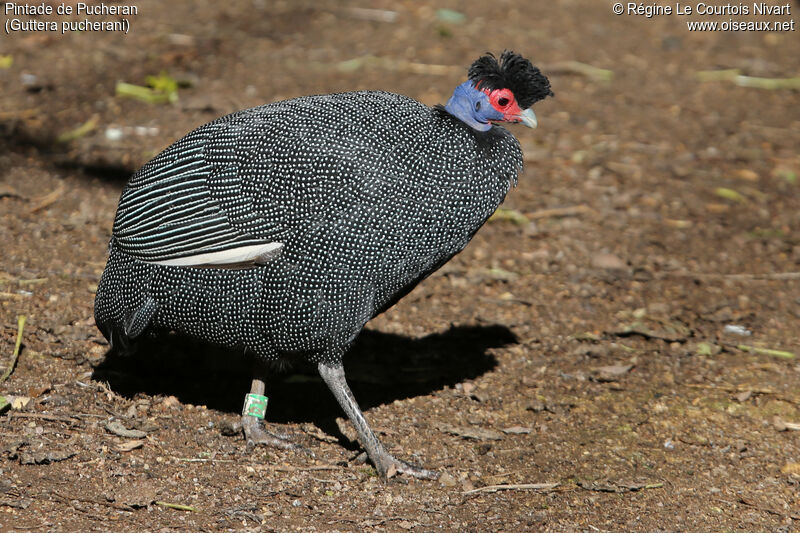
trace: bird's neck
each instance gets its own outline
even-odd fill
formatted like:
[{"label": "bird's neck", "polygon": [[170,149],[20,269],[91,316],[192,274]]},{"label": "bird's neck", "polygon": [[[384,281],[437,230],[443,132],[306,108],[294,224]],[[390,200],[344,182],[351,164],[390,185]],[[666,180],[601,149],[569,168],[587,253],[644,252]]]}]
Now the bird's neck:
[{"label": "bird's neck", "polygon": [[482,122],[475,118],[474,103],[474,99],[470,97],[470,91],[477,91],[469,81],[457,86],[453,94],[444,107],[446,111],[477,131],[489,131],[493,126],[487,122]]}]

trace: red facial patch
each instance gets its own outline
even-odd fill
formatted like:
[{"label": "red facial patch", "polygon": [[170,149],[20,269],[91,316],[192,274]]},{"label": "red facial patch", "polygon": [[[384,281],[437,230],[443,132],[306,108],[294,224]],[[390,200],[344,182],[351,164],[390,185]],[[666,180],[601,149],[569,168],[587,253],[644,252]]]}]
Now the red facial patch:
[{"label": "red facial patch", "polygon": [[505,121],[512,122],[519,122],[518,116],[522,111],[517,102],[511,90],[505,88],[492,91],[486,89],[482,89],[488,96],[491,104],[497,111],[503,114]]}]

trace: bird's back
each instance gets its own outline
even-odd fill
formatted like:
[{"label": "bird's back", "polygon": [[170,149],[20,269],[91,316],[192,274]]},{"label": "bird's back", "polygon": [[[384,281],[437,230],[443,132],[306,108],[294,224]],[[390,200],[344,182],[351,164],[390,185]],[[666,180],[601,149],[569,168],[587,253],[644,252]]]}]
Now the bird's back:
[{"label": "bird's back", "polygon": [[[132,323],[177,330],[220,344],[247,347],[269,358],[283,352],[301,352],[315,359],[345,350],[366,321],[392,303],[460,250],[502,201],[523,162],[517,139],[500,127],[478,133],[441,109],[431,109],[407,97],[383,92],[358,92],[298,98],[235,113],[199,128],[165,150],[133,176],[123,192],[114,225],[109,264],[97,292],[96,319],[110,329],[139,333]],[[263,264],[241,269],[169,266],[179,260],[217,253],[280,242],[280,251]]]}]

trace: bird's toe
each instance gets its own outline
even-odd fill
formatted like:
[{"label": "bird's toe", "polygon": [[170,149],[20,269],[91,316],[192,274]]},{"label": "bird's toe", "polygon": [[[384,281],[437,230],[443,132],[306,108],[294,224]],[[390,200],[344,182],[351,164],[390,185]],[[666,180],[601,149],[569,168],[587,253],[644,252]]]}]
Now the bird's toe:
[{"label": "bird's toe", "polygon": [[440,473],[417,466],[395,458],[387,453],[386,456],[376,461],[381,465],[376,465],[379,475],[386,479],[391,478],[399,474],[414,477],[419,479],[434,480],[438,479]]},{"label": "bird's toe", "polygon": [[393,465],[397,472],[406,475],[414,477],[419,479],[434,480],[438,479],[440,473],[413,465],[399,460],[395,460],[395,464]]},{"label": "bird's toe", "polygon": [[301,451],[313,457],[315,453],[303,446],[291,441],[289,436],[284,433],[273,433],[265,430],[260,420],[256,417],[248,415],[242,415],[242,426],[245,435],[248,453],[252,451],[256,445],[261,445],[268,446],[280,449]]}]

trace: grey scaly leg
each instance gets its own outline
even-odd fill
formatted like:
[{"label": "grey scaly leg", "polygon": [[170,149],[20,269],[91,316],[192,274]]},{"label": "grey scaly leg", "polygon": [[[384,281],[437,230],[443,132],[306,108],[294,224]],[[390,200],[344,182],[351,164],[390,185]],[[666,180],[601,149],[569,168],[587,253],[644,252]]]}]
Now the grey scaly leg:
[{"label": "grey scaly leg", "polygon": [[[245,434],[248,450],[252,450],[256,444],[260,444],[274,447],[282,449],[291,449],[303,451],[313,456],[312,452],[304,447],[290,441],[288,436],[284,434],[274,434],[266,431],[263,426],[259,417],[246,414],[243,410],[242,419],[242,427]],[[253,378],[250,393],[263,396],[265,391],[265,384],[262,379]]]},{"label": "grey scaly leg", "polygon": [[392,465],[397,472],[424,479],[438,479],[438,473],[408,464],[395,458],[387,452],[377,437],[371,429],[356,401],[346,381],[344,370],[341,363],[330,366],[320,362],[318,369],[321,376],[357,430],[359,440],[379,474],[382,478],[386,478]]}]

